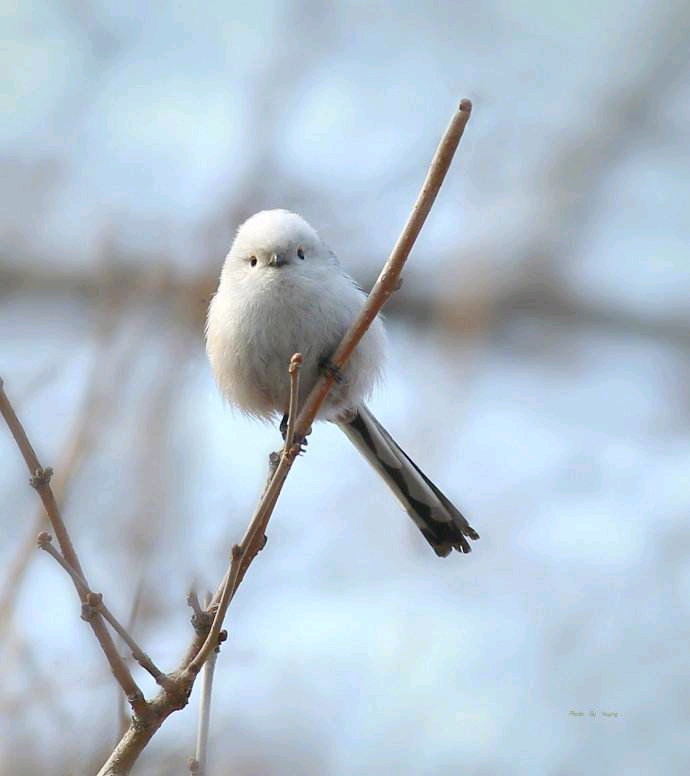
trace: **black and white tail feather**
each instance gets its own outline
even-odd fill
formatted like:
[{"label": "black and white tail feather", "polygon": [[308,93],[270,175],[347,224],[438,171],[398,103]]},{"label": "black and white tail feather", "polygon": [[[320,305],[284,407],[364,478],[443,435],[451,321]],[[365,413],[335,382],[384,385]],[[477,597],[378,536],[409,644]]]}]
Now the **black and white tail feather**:
[{"label": "black and white tail feather", "polygon": [[472,549],[467,539],[476,540],[480,537],[460,512],[406,454],[373,415],[364,405],[360,405],[355,415],[349,422],[338,424],[351,441],[385,481],[438,556],[445,557],[454,549],[468,554]]}]

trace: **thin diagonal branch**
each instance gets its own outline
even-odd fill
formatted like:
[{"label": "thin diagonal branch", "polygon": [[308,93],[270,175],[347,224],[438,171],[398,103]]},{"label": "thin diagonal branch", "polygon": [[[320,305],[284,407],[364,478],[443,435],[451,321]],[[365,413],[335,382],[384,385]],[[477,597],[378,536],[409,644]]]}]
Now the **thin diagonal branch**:
[{"label": "thin diagonal branch", "polygon": [[335,369],[329,370],[322,375],[307,398],[297,422],[296,436],[304,436],[311,426],[335,379],[335,374],[345,366],[355,348],[386,302],[399,287],[399,278],[405,264],[439,192],[470,117],[472,106],[468,99],[463,99],[460,104],[437,148],[418,196],[403,230],[356,320],[330,359]]},{"label": "thin diagonal branch", "polygon": [[[285,480],[296,458],[299,446],[294,444],[290,447],[284,446],[270,481],[261,498],[240,544],[233,547],[229,567],[211,603],[211,608],[215,608],[214,621],[207,636],[200,628],[189,648],[180,669],[169,677],[175,686],[163,690],[149,703],[153,717],[147,726],[132,723],[97,776],[123,776],[128,773],[141,752],[167,716],[184,706],[195,679],[204,663],[219,644],[221,626],[229,605],[251,562],[265,542],[265,530]],[[442,138],[409,219],[360,314],[331,359],[335,369],[342,368],[386,301],[398,289],[400,273],[442,184],[470,116],[471,103],[464,99]],[[297,419],[294,430],[295,439],[304,438],[332,386],[334,369],[322,375],[308,397]]]},{"label": "thin diagonal branch", "polygon": [[70,566],[65,559],[52,543],[50,535],[45,531],[38,534],[37,542],[38,546],[56,560],[71,578],[76,587],[83,602],[84,609],[88,612],[95,610],[107,621],[124,642],[130,650],[134,659],[163,687],[166,683],[166,675],[156,666],[148,655],[142,650],[126,628],[122,626],[105,604],[101,594],[91,590],[83,577]]},{"label": "thin diagonal branch", "polygon": [[287,428],[285,440],[285,448],[290,449],[294,443],[295,433],[295,425],[297,417],[299,394],[299,371],[304,359],[300,353],[295,353],[292,357],[289,367],[290,385],[290,393]]},{"label": "thin diagonal branch", "polygon": [[[200,705],[195,757],[190,761],[189,766],[191,776],[206,776],[207,768],[211,705],[214,675],[218,652],[218,647],[211,654],[205,663],[202,672]],[[210,592],[207,597],[206,603],[207,607],[211,600]]]},{"label": "thin diagonal branch", "polygon": [[[471,113],[470,100],[462,100],[439,144],[420,192],[405,226],[365,303],[363,308],[331,359],[334,369],[324,372],[309,395],[296,421],[294,433],[298,438],[304,438],[335,380],[334,374],[345,366],[355,348],[387,300],[398,289],[400,274],[440,189]],[[213,625],[202,647],[186,668],[190,672],[196,674],[215,647],[228,606],[248,567],[261,547],[257,545],[257,538],[263,534],[283,485],[295,459],[286,444],[273,476],[251,520],[250,525],[241,543],[233,547],[230,568],[221,589],[214,599],[217,607]]]},{"label": "thin diagonal branch", "polygon": [[273,455],[269,465],[272,474],[265,492],[240,545],[233,545],[230,567],[222,585],[212,625],[202,647],[189,663],[186,669],[194,675],[199,672],[205,661],[217,647],[223,621],[227,608],[253,559],[264,546],[266,540],[265,531],[281,489],[276,480],[276,472],[283,470],[286,475],[301,447],[294,444],[299,394],[299,371],[304,359],[300,353],[296,353],[292,356],[288,369],[290,381],[290,393],[286,435],[283,448],[275,468]]},{"label": "thin diagonal branch", "polygon": [[[6,394],[2,378],[0,378],[0,413],[4,418],[23,456],[31,475],[31,483],[40,496],[66,562],[82,580],[86,579],[56,502],[50,483],[52,472],[51,468],[43,468]],[[88,620],[114,675],[137,716],[145,720],[148,716],[149,708],[139,687],[117,649],[103,619],[96,614]],[[80,585],[72,578],[83,605],[87,603]]]}]

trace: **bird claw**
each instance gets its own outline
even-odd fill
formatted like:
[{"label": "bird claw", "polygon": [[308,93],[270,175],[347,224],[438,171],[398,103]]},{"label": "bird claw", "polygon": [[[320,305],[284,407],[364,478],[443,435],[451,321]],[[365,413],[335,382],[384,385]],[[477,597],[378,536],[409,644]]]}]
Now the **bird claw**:
[{"label": "bird claw", "polygon": [[288,420],[288,415],[289,414],[285,413],[282,418],[279,427],[279,429],[284,442],[285,441],[287,432]]},{"label": "bird claw", "polygon": [[[304,438],[300,439],[296,438],[292,444],[299,445],[299,453],[305,453],[308,443],[307,436],[311,434],[312,429],[310,427]],[[279,428],[283,441],[286,440],[288,421],[288,416],[286,412],[282,417]]]}]

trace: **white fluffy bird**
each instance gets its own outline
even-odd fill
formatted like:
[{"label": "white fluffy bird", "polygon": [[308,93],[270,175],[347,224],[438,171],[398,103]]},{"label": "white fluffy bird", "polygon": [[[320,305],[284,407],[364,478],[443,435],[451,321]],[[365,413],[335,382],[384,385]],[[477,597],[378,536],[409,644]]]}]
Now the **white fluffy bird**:
[{"label": "white fluffy bird", "polygon": [[[219,388],[228,401],[247,413],[267,420],[282,415],[284,423],[289,403],[290,386],[288,367],[292,354],[299,352],[304,357],[300,373],[300,406],[364,304],[365,295],[342,269],[336,257],[307,222],[297,214],[284,210],[270,210],[257,213],[241,225],[222,269],[218,289],[210,304],[206,330],[207,353]],[[321,409],[319,418],[335,422],[385,481],[437,554],[444,557],[454,549],[464,553],[471,552],[468,540],[480,538],[460,512],[403,451],[364,404],[379,374],[384,358],[384,333],[381,321],[376,319],[353,353]]]}]

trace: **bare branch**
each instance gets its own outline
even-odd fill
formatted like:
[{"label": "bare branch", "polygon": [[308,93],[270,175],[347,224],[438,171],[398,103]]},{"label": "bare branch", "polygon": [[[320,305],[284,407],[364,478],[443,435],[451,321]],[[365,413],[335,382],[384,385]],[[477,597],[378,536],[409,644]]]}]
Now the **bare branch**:
[{"label": "bare branch", "polygon": [[[202,673],[200,707],[195,757],[190,762],[190,775],[195,776],[205,776],[208,756],[208,743],[210,724],[210,714],[214,675],[218,651],[218,647],[211,654],[205,663]],[[211,597],[210,592],[207,598],[206,605],[210,605]]]},{"label": "bare branch", "polygon": [[[471,113],[470,100],[462,100],[436,151],[419,195],[401,235],[358,316],[331,359],[334,369],[324,372],[309,395],[297,419],[293,433],[300,439],[305,437],[335,380],[334,373],[344,367],[355,348],[387,300],[398,289],[400,274],[440,189]],[[217,607],[212,627],[202,647],[186,668],[195,676],[216,645],[219,633],[228,607],[250,564],[265,542],[264,532],[284,483],[296,456],[294,446],[288,449],[287,442],[270,483],[263,495],[241,543],[233,547],[230,569],[217,596]]]},{"label": "bare branch", "polygon": [[134,659],[163,687],[166,683],[166,675],[155,665],[147,654],[141,649],[125,627],[121,625],[104,603],[101,594],[90,590],[84,578],[73,569],[53,545],[50,535],[46,532],[42,532],[38,535],[37,542],[38,546],[56,560],[72,579],[83,602],[83,617],[88,621],[91,616],[91,611],[95,610],[107,621],[124,642],[130,650]]},{"label": "bare branch", "polygon": [[[0,378],[0,410],[22,454],[32,476],[30,482],[39,494],[54,532],[58,539],[64,560],[84,583],[84,588],[72,577],[74,583],[83,605],[87,603],[85,592],[88,588],[83,571],[61,515],[50,484],[52,469],[42,467],[21,423],[18,418],[5,392],[2,378]],[[112,671],[136,715],[144,719],[148,716],[148,706],[141,691],[133,678],[131,673],[117,650],[112,638],[102,618],[95,611],[93,616],[87,619],[107,659]]]},{"label": "bare branch", "polygon": [[[233,546],[229,567],[219,588],[212,600],[209,611],[214,610],[213,622],[207,634],[200,617],[195,637],[179,670],[168,676],[169,683],[148,705],[150,713],[145,725],[134,720],[99,773],[99,776],[120,776],[128,773],[140,754],[167,716],[185,706],[197,675],[223,639],[221,627],[229,605],[249,566],[265,543],[265,531],[286,478],[299,452],[299,447],[293,440],[305,438],[334,381],[333,372],[342,368],[388,298],[397,290],[401,271],[439,191],[470,116],[471,102],[463,99],[440,143],[409,219],[360,314],[331,359],[335,369],[321,376],[295,421],[290,419],[285,444],[275,466],[272,458],[273,474],[262,496],[240,544]],[[298,364],[293,357],[291,364],[291,402],[290,415],[294,418],[295,398],[298,394]],[[191,769],[199,769],[199,760],[190,762]]]},{"label": "bare branch", "polygon": [[[114,405],[106,396],[112,384],[112,375],[129,373],[129,366],[136,350],[142,344],[134,339],[120,356],[112,353],[113,334],[116,311],[105,308],[96,323],[95,351],[88,386],[81,403],[72,433],[59,457],[60,463],[51,481],[51,487],[58,505],[62,503],[71,480],[77,473],[95,442],[95,429],[100,421],[107,417]],[[26,537],[9,567],[0,597],[0,639],[9,625],[24,576],[35,551],[35,538],[39,531],[45,527],[46,515],[42,505],[38,505],[35,515],[27,528]],[[30,391],[25,385],[20,402],[26,400],[28,395],[39,386],[35,377],[30,383]],[[40,372],[44,380],[51,376],[46,373]]]},{"label": "bare branch", "polygon": [[287,428],[285,440],[285,449],[288,450],[293,446],[294,442],[295,425],[297,417],[299,393],[299,371],[304,359],[300,353],[295,353],[292,357],[289,367],[290,385],[290,392],[288,416]]},{"label": "bare branch", "polygon": [[311,426],[323,402],[335,379],[334,372],[343,368],[357,345],[390,296],[399,288],[400,275],[414,244],[431,209],[445,177],[471,114],[471,101],[463,99],[452,119],[435,153],[425,180],[406,224],[366,301],[363,309],[331,358],[335,369],[322,375],[308,397],[297,421],[296,433],[298,437],[303,437]]}]

